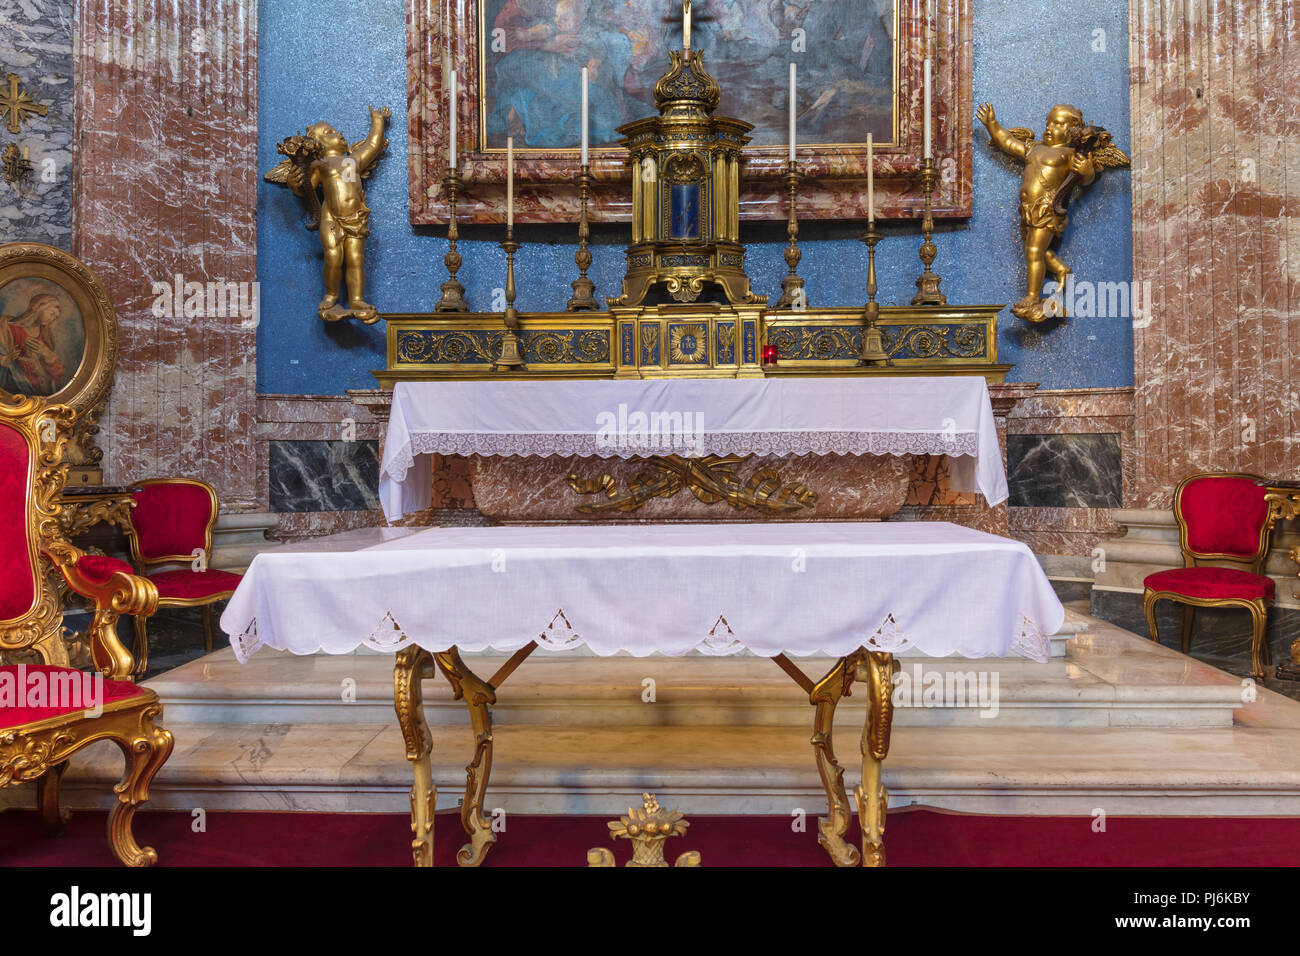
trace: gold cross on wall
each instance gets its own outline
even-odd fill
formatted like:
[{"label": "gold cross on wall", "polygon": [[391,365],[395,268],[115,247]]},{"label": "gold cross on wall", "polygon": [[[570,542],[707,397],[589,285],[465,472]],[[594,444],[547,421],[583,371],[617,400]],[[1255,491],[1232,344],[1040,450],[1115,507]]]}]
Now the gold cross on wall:
[{"label": "gold cross on wall", "polygon": [[8,92],[0,92],[0,115],[7,113],[9,118],[7,127],[10,133],[21,133],[21,122],[30,114],[45,116],[48,110],[47,106],[39,104],[32,100],[25,91],[20,91],[20,77],[15,73],[9,73],[7,77],[8,83]]}]

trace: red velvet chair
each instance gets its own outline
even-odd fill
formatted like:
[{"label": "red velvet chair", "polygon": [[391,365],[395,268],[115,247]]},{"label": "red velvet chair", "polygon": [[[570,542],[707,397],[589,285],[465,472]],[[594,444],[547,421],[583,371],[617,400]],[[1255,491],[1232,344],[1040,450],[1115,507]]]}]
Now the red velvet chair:
[{"label": "red velvet chair", "polygon": [[[218,498],[212,486],[198,478],[148,479],[135,483],[142,489],[135,494],[128,537],[133,558],[139,571],[146,574],[159,591],[159,607],[202,607],[206,650],[213,650],[211,607],[213,603],[229,598],[238,586],[242,575],[208,568],[206,564],[212,553],[213,532],[219,513]],[[146,618],[137,615],[135,621],[137,673],[143,673],[149,663]],[[148,573],[149,566],[185,562],[185,567]]]},{"label": "red velvet chair", "polygon": [[[1265,665],[1272,662],[1266,636],[1267,604],[1275,598],[1275,582],[1260,573],[1268,552],[1269,511],[1264,480],[1254,475],[1239,473],[1197,473],[1183,480],[1176,489],[1173,507],[1179,525],[1184,567],[1150,574],[1144,581],[1144,609],[1152,640],[1159,641],[1154,604],[1164,598],[1183,604],[1182,651],[1188,653],[1196,607],[1243,607],[1252,614],[1252,677],[1263,679]],[[1237,567],[1203,566],[1203,562],[1226,563]]]},{"label": "red velvet chair", "polygon": [[[37,806],[49,830],[60,831],[66,818],[59,810],[59,784],[72,754],[99,740],[111,740],[124,752],[125,768],[108,821],[108,838],[112,849],[125,865],[146,866],[158,860],[154,849],[137,845],[130,829],[137,806],[147,801],[150,782],[173,750],[173,735],[153,723],[163,710],[154,692],[131,683],[132,658],[115,634],[119,614],[149,615],[157,605],[157,591],[149,580],[133,575],[129,566],[113,558],[85,554],[61,537],[59,496],[69,467],[60,460],[75,415],[70,407],[0,392],[0,788],[35,780]],[[61,605],[52,570],[74,591],[91,600],[94,610],[88,636],[91,660],[105,681],[71,667],[64,639]]]}]

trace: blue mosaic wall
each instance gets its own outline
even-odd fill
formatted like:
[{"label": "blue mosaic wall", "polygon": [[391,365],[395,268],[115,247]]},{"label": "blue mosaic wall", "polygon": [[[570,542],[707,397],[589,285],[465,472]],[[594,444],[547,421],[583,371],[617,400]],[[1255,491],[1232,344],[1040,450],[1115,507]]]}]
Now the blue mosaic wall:
[{"label": "blue mosaic wall", "polygon": [[[367,185],[371,232],[368,248],[369,298],[383,312],[429,311],[439,295],[445,242],[436,230],[411,227],[407,207],[404,0],[372,0],[363,5],[336,5],[324,19],[310,0],[279,0],[259,9],[259,168],[263,173],[277,163],[276,142],[316,120],[330,120],[355,140],[365,133],[369,104],[393,107],[389,152]],[[991,101],[1005,126],[1031,126],[1041,135],[1045,114],[1058,101],[1083,107],[1087,120],[1109,128],[1127,153],[1129,144],[1127,4],[1095,0],[1061,4],[1048,0],[974,0],[974,104]],[[258,390],[264,393],[341,394],[348,388],[375,388],[371,370],[384,368],[384,327],[346,323],[327,328],[314,314],[321,293],[317,237],[303,229],[299,204],[283,188],[262,183],[259,194],[258,262],[262,312],[258,348]],[[1020,170],[1009,160],[993,153],[981,126],[976,133],[974,168],[975,208],[971,220],[940,225],[937,269],[950,303],[1015,302],[1024,292],[1016,209]],[[1125,318],[1073,318],[1044,335],[1003,311],[999,318],[999,360],[1016,364],[1008,379],[1040,382],[1047,388],[1128,386],[1133,383],[1132,322]],[[1061,251],[1079,281],[1128,282],[1131,278],[1131,205],[1128,170],[1107,172],[1071,206],[1071,224]],[[804,223],[801,267],[812,305],[852,305],[865,299],[865,252],[854,225]],[[521,228],[517,269],[520,310],[560,310],[571,293],[573,226]],[[919,231],[916,223],[890,224],[878,252],[879,302],[903,305],[914,295]],[[460,245],[465,261],[459,275],[474,306],[484,308],[505,274],[497,230],[470,229]],[[741,224],[749,247],[748,268],[755,290],[779,297],[785,230],[778,224]],[[622,278],[624,233],[617,228],[598,231],[590,273],[600,295],[616,293]]]}]

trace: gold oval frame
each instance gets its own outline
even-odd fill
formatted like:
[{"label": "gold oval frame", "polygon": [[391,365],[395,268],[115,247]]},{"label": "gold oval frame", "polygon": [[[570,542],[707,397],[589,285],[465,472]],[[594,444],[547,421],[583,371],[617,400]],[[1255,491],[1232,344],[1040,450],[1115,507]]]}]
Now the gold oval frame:
[{"label": "gold oval frame", "polygon": [[105,401],[114,378],[119,344],[119,330],[115,312],[105,291],[89,268],[78,259],[58,248],[40,243],[9,243],[0,245],[0,289],[18,278],[43,278],[60,286],[79,308],[85,327],[85,343],[79,366],[69,381],[52,395],[38,396],[52,404],[63,404],[72,407],[78,419],[95,410]]}]

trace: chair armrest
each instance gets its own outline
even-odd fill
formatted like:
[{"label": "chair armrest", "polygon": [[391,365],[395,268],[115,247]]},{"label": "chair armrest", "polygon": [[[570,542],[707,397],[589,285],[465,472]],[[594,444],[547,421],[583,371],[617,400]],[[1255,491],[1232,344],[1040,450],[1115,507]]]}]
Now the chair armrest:
[{"label": "chair armrest", "polygon": [[99,569],[84,566],[87,554],[64,540],[47,543],[41,550],[59,570],[71,589],[94,603],[95,613],[89,634],[91,655],[96,667],[110,679],[129,680],[133,669],[133,657],[116,637],[116,622],[121,614],[150,616],[157,610],[158,592],[153,582],[144,577],[114,569],[106,575]]}]

